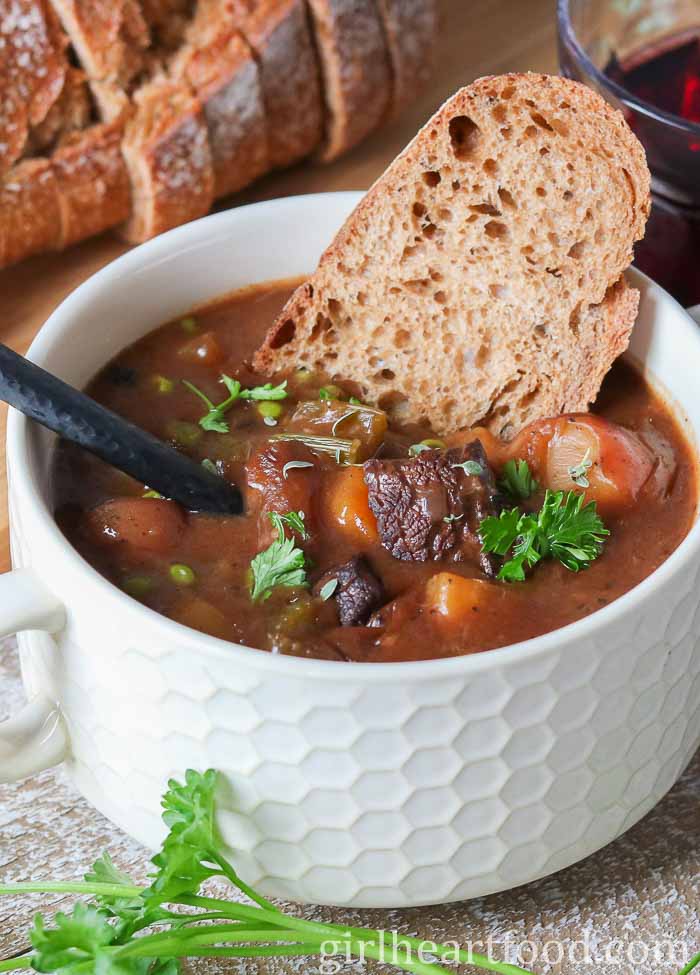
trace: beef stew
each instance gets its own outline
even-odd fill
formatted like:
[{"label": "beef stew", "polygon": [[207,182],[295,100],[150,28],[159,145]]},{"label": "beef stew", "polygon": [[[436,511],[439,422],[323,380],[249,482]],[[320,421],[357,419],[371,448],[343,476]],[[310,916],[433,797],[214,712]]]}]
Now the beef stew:
[{"label": "beef stew", "polygon": [[59,444],[53,468],[56,520],[72,544],[99,572],[137,600],[176,621],[221,638],[272,652],[335,660],[371,662],[429,659],[487,650],[543,634],[596,611],[643,580],[678,546],[696,517],[696,461],[678,420],[633,366],[621,360],[612,368],[592,413],[549,418],[524,429],[511,443],[501,443],[482,427],[438,440],[428,427],[394,427],[382,410],[360,403],[352,386],[299,370],[270,382],[254,374],[247,363],[296,282],[276,282],[247,289],[158,329],[119,355],[87,387],[94,398],[238,484],[245,493],[246,513],[240,517],[215,517],[186,511],[72,445]]}]

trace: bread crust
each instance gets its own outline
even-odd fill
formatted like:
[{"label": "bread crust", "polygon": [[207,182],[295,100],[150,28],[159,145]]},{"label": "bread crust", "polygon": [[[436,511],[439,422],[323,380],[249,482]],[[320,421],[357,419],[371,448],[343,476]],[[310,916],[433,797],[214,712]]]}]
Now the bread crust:
[{"label": "bread crust", "polygon": [[264,112],[258,67],[248,46],[238,31],[227,29],[203,39],[200,44],[190,43],[179,52],[171,67],[173,75],[189,85],[202,104],[207,126],[214,176],[214,196],[219,197],[236,192],[260,176],[268,167],[268,160]]},{"label": "bread crust", "polygon": [[122,127],[118,123],[95,125],[66,139],[64,145],[54,153],[51,162],[57,189],[61,222],[61,230],[58,245],[61,249],[86,238],[102,232],[127,219],[131,208],[130,183],[121,150]]},{"label": "bread crust", "polygon": [[53,172],[49,161],[44,159],[19,161],[0,181],[0,266],[5,266],[24,259],[32,255],[56,248],[60,241],[60,216],[57,189]]},{"label": "bread crust", "polygon": [[120,230],[129,242],[140,242],[178,225],[203,215],[207,212],[213,200],[214,180],[206,123],[200,102],[182,84],[165,80],[157,80],[146,85],[136,93],[137,112],[127,123],[122,148],[131,183],[132,214]]},{"label": "bread crust", "polygon": [[325,136],[323,145],[317,155],[321,161],[330,162],[357,144],[377,128],[386,115],[391,99],[391,71],[384,33],[375,0],[307,0],[322,75],[326,109]]},{"label": "bread crust", "polygon": [[3,13],[0,52],[0,174],[8,170],[24,153],[33,128],[41,126],[61,94],[68,69],[65,53],[66,40],[50,8],[41,0],[12,0],[10,8]]},{"label": "bread crust", "polygon": [[250,10],[246,0],[234,0],[234,12],[240,29],[252,49],[259,67],[262,91],[265,108],[269,167],[274,168],[286,167],[308,156],[320,144],[323,128],[323,104],[319,71],[308,21],[304,0],[258,0]]},{"label": "bread crust", "polygon": [[413,102],[430,77],[433,69],[439,22],[437,0],[376,0],[382,19],[392,68],[393,88],[391,113],[394,118]]},{"label": "bread crust", "polygon": [[642,236],[650,207],[649,174],[642,148],[621,115],[589,88],[563,78],[529,74],[480,79],[454,96],[435,115],[367,193],[320,260],[316,273],[291,297],[254,359],[256,368],[268,375],[301,365],[360,383],[364,400],[387,408],[397,421],[429,422],[436,432],[447,433],[481,423],[506,438],[537,417],[589,407],[610,364],[628,343],[636,297],[618,281],[631,260],[633,242]]}]

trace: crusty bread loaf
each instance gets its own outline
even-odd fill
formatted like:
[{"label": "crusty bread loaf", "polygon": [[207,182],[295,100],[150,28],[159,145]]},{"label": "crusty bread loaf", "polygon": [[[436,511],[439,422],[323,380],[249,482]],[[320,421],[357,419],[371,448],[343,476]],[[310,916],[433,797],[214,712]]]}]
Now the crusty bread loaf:
[{"label": "crusty bread loaf", "polygon": [[131,209],[131,196],[129,179],[121,149],[122,128],[118,123],[95,125],[82,132],[71,134],[54,154],[51,161],[57,188],[61,221],[58,247],[62,248],[99,233],[128,219]]},{"label": "crusty bread loaf", "polygon": [[445,433],[481,422],[505,438],[536,417],[589,407],[612,360],[624,349],[632,322],[635,297],[618,281],[631,260],[633,242],[642,236],[650,207],[649,176],[643,150],[621,115],[587,87],[563,78],[530,74],[483,78],[460,91],[441,108],[366,195],[323,256],[315,273],[290,299],[255,358],[256,367],[268,374],[301,365],[360,383],[364,400],[387,408],[400,421],[428,421],[436,432]]},{"label": "crusty bread loaf", "polygon": [[131,242],[139,242],[206,213],[213,201],[214,179],[206,122],[199,102],[184,85],[164,79],[158,79],[140,88],[135,97],[137,110],[127,124],[122,147],[131,182],[132,214],[122,229],[123,236]]},{"label": "crusty bread loaf", "polygon": [[305,0],[234,0],[234,12],[238,26],[254,52],[259,68],[265,109],[269,167],[276,168],[288,166],[309,155],[321,142],[323,123],[323,105],[319,71],[308,22]]},{"label": "crusty bread loaf", "polygon": [[189,41],[178,53],[171,63],[171,75],[187,82],[202,104],[207,124],[214,176],[214,196],[220,197],[237,191],[259,177],[268,167],[264,109],[258,67],[249,46],[237,31],[217,20],[211,23],[199,18],[188,35]]},{"label": "crusty bread loaf", "polygon": [[394,117],[411,104],[424,86],[432,71],[439,22],[437,0],[376,0],[382,19],[392,68],[393,86],[391,112]]},{"label": "crusty bread loaf", "polygon": [[325,95],[326,111],[325,140],[318,157],[324,161],[330,161],[354,146],[376,129],[386,115],[391,99],[391,71],[384,33],[375,0],[307,0],[320,63]]}]

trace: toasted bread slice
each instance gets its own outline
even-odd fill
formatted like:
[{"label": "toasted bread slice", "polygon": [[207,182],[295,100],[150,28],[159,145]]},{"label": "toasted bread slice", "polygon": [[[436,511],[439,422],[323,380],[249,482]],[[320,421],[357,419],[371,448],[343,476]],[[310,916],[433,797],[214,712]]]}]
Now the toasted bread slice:
[{"label": "toasted bread slice", "polygon": [[377,0],[384,27],[391,62],[393,78],[392,115],[395,116],[412,103],[429,78],[432,71],[435,54],[439,20],[436,0]]},{"label": "toasted bread slice", "polygon": [[130,242],[140,242],[166,230],[205,214],[213,201],[214,179],[206,123],[200,103],[183,84],[159,78],[143,86],[134,97],[138,109],[127,124],[122,147],[131,183],[132,214],[122,229],[123,236]]},{"label": "toasted bread slice", "polygon": [[358,382],[365,401],[387,408],[398,421],[428,421],[436,432],[444,433],[482,423],[505,438],[536,417],[587,408],[597,394],[602,377],[627,342],[635,299],[618,280],[632,259],[632,245],[643,233],[650,206],[649,175],[643,150],[622,117],[591,89],[564,78],[530,74],[483,78],[460,91],[444,105],[368,192],[323,256],[315,273],[290,299],[255,357],[256,367],[268,374],[302,366]]},{"label": "toasted bread slice", "polygon": [[53,172],[47,159],[21,160],[0,181],[0,267],[5,267],[32,255],[56,248],[60,242],[60,215],[57,189]]},{"label": "toasted bread slice", "polygon": [[326,103],[325,140],[318,156],[323,161],[331,161],[354,146],[376,129],[385,117],[391,101],[391,71],[387,46],[376,0],[307,0],[320,63]]},{"label": "toasted bread slice", "polygon": [[68,137],[52,157],[51,161],[57,187],[61,220],[59,248],[63,248],[116,225],[127,219],[131,211],[130,184],[126,166],[120,148],[122,129],[118,123],[96,125]]},{"label": "toasted bread slice", "polygon": [[214,176],[214,196],[219,197],[236,192],[264,173],[268,167],[264,109],[258,66],[248,45],[236,30],[222,25],[215,31],[204,31],[180,50],[171,63],[171,74],[189,85],[202,104],[208,131]]},{"label": "toasted bread slice", "polygon": [[305,0],[234,0],[234,12],[238,26],[252,49],[260,69],[261,84],[265,108],[269,167],[276,168],[288,166],[309,155],[320,144],[323,128],[323,99],[318,65],[309,26]]}]

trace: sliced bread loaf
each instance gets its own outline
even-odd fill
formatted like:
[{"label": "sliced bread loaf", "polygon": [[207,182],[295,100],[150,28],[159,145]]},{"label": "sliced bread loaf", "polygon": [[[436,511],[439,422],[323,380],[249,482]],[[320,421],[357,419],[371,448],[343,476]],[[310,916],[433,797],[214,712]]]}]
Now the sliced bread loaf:
[{"label": "sliced bread loaf", "polygon": [[650,211],[649,174],[642,148],[621,115],[589,88],[564,78],[528,74],[483,78],[459,92],[441,108],[366,195],[322,257],[316,273],[294,293],[255,357],[256,367],[268,374],[302,366],[359,382],[365,401],[387,408],[398,421],[428,421],[436,432],[445,433],[481,422],[505,438],[536,417],[589,407],[612,360],[624,349],[634,317],[636,296],[619,281]]},{"label": "sliced bread loaf", "polygon": [[330,161],[351,148],[376,129],[385,116],[391,100],[391,69],[383,28],[375,0],[307,0],[322,75],[326,107],[325,140],[318,157],[324,161]]}]

